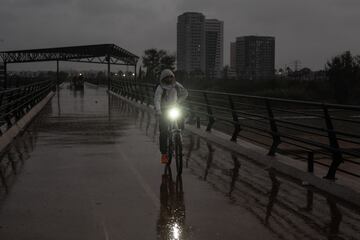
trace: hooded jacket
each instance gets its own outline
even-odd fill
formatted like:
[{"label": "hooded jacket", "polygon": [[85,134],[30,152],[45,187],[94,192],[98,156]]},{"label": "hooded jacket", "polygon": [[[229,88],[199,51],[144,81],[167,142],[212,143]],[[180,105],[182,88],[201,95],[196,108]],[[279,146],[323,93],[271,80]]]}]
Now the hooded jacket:
[{"label": "hooded jacket", "polygon": [[161,113],[163,109],[174,104],[183,102],[187,97],[188,95],[188,91],[179,83],[175,81],[171,84],[164,84],[161,80],[170,75],[174,76],[172,72],[169,69],[168,72],[162,73],[160,79],[160,83],[156,89],[154,99],[154,103],[155,109],[157,113]]}]

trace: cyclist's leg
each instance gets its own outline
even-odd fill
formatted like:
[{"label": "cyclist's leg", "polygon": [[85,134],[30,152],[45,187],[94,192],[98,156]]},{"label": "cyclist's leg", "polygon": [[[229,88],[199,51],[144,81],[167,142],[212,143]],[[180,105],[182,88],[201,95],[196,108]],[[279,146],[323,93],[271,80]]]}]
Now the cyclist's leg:
[{"label": "cyclist's leg", "polygon": [[182,172],[182,148],[181,137],[181,133],[179,132],[177,132],[175,136],[175,149],[176,163],[177,173],[180,175]]},{"label": "cyclist's leg", "polygon": [[178,127],[182,130],[186,129],[185,128],[185,117],[184,116],[182,117],[178,120]]},{"label": "cyclist's leg", "polygon": [[167,147],[168,129],[168,122],[166,118],[162,116],[161,116],[159,120],[159,127],[160,133],[159,135],[160,151],[162,154],[166,154],[167,152]]}]

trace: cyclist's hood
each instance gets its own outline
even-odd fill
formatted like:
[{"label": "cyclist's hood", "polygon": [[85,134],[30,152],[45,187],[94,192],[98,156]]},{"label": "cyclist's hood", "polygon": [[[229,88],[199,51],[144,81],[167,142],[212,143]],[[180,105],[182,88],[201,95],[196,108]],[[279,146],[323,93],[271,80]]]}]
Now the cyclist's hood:
[{"label": "cyclist's hood", "polygon": [[[170,70],[168,69],[166,69],[162,71],[160,75],[160,86],[165,89],[167,89],[167,90],[172,88],[175,87],[176,83],[175,77],[174,73]],[[163,81],[169,78],[170,77],[172,78],[171,82],[169,82]]]}]

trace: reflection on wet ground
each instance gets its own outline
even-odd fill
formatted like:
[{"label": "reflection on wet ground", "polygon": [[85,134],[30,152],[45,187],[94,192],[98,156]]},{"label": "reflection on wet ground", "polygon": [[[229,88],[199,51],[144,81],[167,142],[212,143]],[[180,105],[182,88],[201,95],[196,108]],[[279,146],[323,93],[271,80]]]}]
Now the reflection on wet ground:
[{"label": "reflection on wet ground", "polygon": [[[0,239],[208,239],[360,239],[360,210],[314,189],[307,188],[283,175],[262,166],[188,132],[184,131],[184,171],[182,177],[178,177],[174,171],[159,164],[158,141],[158,123],[153,114],[136,108],[115,97],[108,97],[103,88],[87,86],[84,91],[74,91],[67,89],[65,85],[24,133],[0,156],[1,172],[0,187],[4,202],[0,209]],[[7,186],[10,195],[4,194]]]},{"label": "reflection on wet ground", "polygon": [[164,173],[162,176],[160,188],[160,211],[159,218],[157,224],[157,234],[160,239],[186,239],[185,214],[184,192],[183,189],[182,177],[178,175],[174,180],[172,172],[170,167],[164,167]]},{"label": "reflection on wet ground", "polygon": [[8,147],[6,151],[0,153],[0,176],[1,180],[0,187],[0,198],[4,198],[13,184],[16,179],[15,176],[20,173],[24,165],[26,160],[29,158],[31,153],[34,149],[36,143],[37,135],[36,137],[37,131],[33,132],[25,131],[21,136],[16,138],[14,142]]},{"label": "reflection on wet ground", "polygon": [[[259,223],[267,228],[279,239],[360,239],[360,212],[358,208],[347,204],[336,198],[313,189],[304,187],[298,182],[271,169],[266,169],[262,166],[225,149],[190,133],[185,130],[184,135],[184,158],[186,168],[182,178],[193,175],[210,185],[214,190],[229,199],[228,203],[239,207],[239,214],[245,209],[257,218]],[[142,121],[146,123],[146,132],[152,132],[148,129],[157,125],[156,120],[150,117],[144,118],[144,113],[138,113],[137,117],[140,122],[139,127],[143,126]],[[152,139],[157,140],[157,136],[153,135]]]},{"label": "reflection on wet ground", "polygon": [[[74,147],[74,144],[87,145],[111,144],[115,142],[118,137],[121,136],[122,129],[129,124],[122,119],[117,119],[116,115],[109,120],[108,97],[103,95],[103,90],[95,88],[90,96],[84,96],[84,90],[61,91],[57,93],[52,102],[46,106],[42,112],[34,121],[26,131],[19,135],[16,139],[4,152],[0,153],[0,173],[1,185],[0,192],[4,198],[15,179],[15,176],[20,172],[25,162],[30,156],[36,145],[39,132],[41,132],[42,145],[54,145],[58,144],[64,147]],[[91,103],[85,105],[85,100]],[[70,89],[66,86],[62,88]]]}]

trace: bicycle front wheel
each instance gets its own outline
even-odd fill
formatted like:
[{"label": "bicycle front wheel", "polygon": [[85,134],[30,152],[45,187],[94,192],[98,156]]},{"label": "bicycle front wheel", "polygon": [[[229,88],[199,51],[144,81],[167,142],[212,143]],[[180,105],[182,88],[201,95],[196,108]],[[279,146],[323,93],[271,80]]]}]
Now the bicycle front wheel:
[{"label": "bicycle front wheel", "polygon": [[176,166],[178,175],[180,175],[182,174],[183,164],[182,147],[181,136],[178,134],[176,134],[175,139],[175,154]]}]

